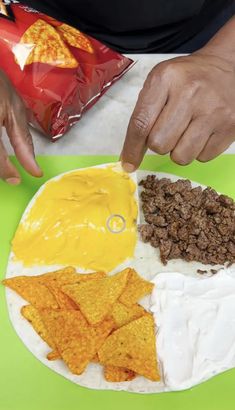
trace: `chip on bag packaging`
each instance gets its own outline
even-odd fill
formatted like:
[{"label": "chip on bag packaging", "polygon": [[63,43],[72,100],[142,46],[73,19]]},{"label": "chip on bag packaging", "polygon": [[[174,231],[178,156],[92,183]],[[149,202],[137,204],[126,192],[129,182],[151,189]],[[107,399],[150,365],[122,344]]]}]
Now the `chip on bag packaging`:
[{"label": "chip on bag packaging", "polygon": [[124,74],[132,65],[133,61],[110,49],[98,41],[84,34],[77,29],[15,1],[0,0],[0,68],[6,73],[26,105],[29,123],[54,140],[60,137],[74,124],[78,121],[84,111],[94,104],[110,85]]}]

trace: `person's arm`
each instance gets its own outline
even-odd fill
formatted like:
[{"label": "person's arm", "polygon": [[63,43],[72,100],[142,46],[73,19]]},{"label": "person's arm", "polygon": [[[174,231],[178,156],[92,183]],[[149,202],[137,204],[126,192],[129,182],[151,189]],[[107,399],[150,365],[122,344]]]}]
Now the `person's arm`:
[{"label": "person's arm", "polygon": [[175,58],[161,63],[154,67],[148,76],[140,93],[134,110],[130,120],[121,157],[125,169],[130,172],[139,166],[148,147],[158,154],[171,154],[171,158],[177,163],[185,165],[196,159],[200,161],[209,161],[227,149],[235,139],[235,16],[202,48],[189,56]]},{"label": "person's arm", "polygon": [[233,65],[235,70],[235,15],[224,25],[200,51],[202,53],[206,53],[212,55],[218,56],[226,60],[230,61]]},{"label": "person's arm", "polygon": [[[32,175],[38,177],[42,176],[42,172],[37,164],[35,160],[32,139],[28,128],[25,109],[24,105],[6,75],[0,70],[0,136],[1,134],[1,127],[5,127],[16,156],[23,167]],[[7,154],[1,139],[0,140],[0,178],[13,185],[20,183],[20,174],[10,161]]]}]

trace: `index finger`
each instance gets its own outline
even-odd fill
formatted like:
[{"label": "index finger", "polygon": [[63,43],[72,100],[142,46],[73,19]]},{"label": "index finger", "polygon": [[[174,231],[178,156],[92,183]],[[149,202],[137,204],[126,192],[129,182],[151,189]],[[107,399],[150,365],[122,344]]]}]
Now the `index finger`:
[{"label": "index finger", "polygon": [[42,172],[40,168],[35,159],[33,144],[32,139],[28,126],[25,112],[23,104],[20,102],[13,106],[8,120],[5,124],[6,130],[10,140],[11,144],[13,147],[17,158],[26,171],[32,175],[38,177],[42,176]]},{"label": "index finger", "polygon": [[123,167],[127,172],[133,172],[140,164],[147,148],[147,139],[152,128],[167,101],[168,95],[168,90],[161,82],[160,74],[153,71],[147,78],[140,93],[129,123],[125,140],[121,156]]}]

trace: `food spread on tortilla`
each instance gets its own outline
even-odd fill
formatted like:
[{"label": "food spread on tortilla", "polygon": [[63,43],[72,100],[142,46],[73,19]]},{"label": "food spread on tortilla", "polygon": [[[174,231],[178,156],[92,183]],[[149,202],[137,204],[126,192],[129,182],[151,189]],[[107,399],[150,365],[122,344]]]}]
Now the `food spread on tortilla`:
[{"label": "food spread on tortilla", "polygon": [[110,271],[126,259],[133,256],[137,238],[136,231],[137,207],[134,194],[136,186],[133,180],[122,171],[110,166],[106,168],[93,168],[72,172],[64,175],[60,178],[48,182],[19,226],[13,240],[12,247],[16,260],[21,260],[25,266],[42,265],[52,265],[56,264],[77,266],[89,270],[99,270]]},{"label": "food spread on tortilla", "polygon": [[3,283],[7,288],[7,298],[10,317],[17,333],[32,353],[42,362],[52,369],[75,383],[92,388],[102,389],[126,390],[142,393],[152,393],[189,388],[235,366],[235,314],[235,236],[234,200],[224,195],[219,195],[213,190],[170,175],[139,171],[135,174],[127,175],[117,163],[68,172],[50,180],[39,190],[26,209],[13,240],[6,278]]}]

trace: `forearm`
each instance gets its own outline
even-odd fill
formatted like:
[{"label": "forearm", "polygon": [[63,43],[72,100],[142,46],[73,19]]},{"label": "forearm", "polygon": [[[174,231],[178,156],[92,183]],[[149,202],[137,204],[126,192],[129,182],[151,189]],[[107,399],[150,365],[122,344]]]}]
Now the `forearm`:
[{"label": "forearm", "polygon": [[212,39],[198,52],[223,58],[231,62],[235,65],[235,15],[212,37]]}]

